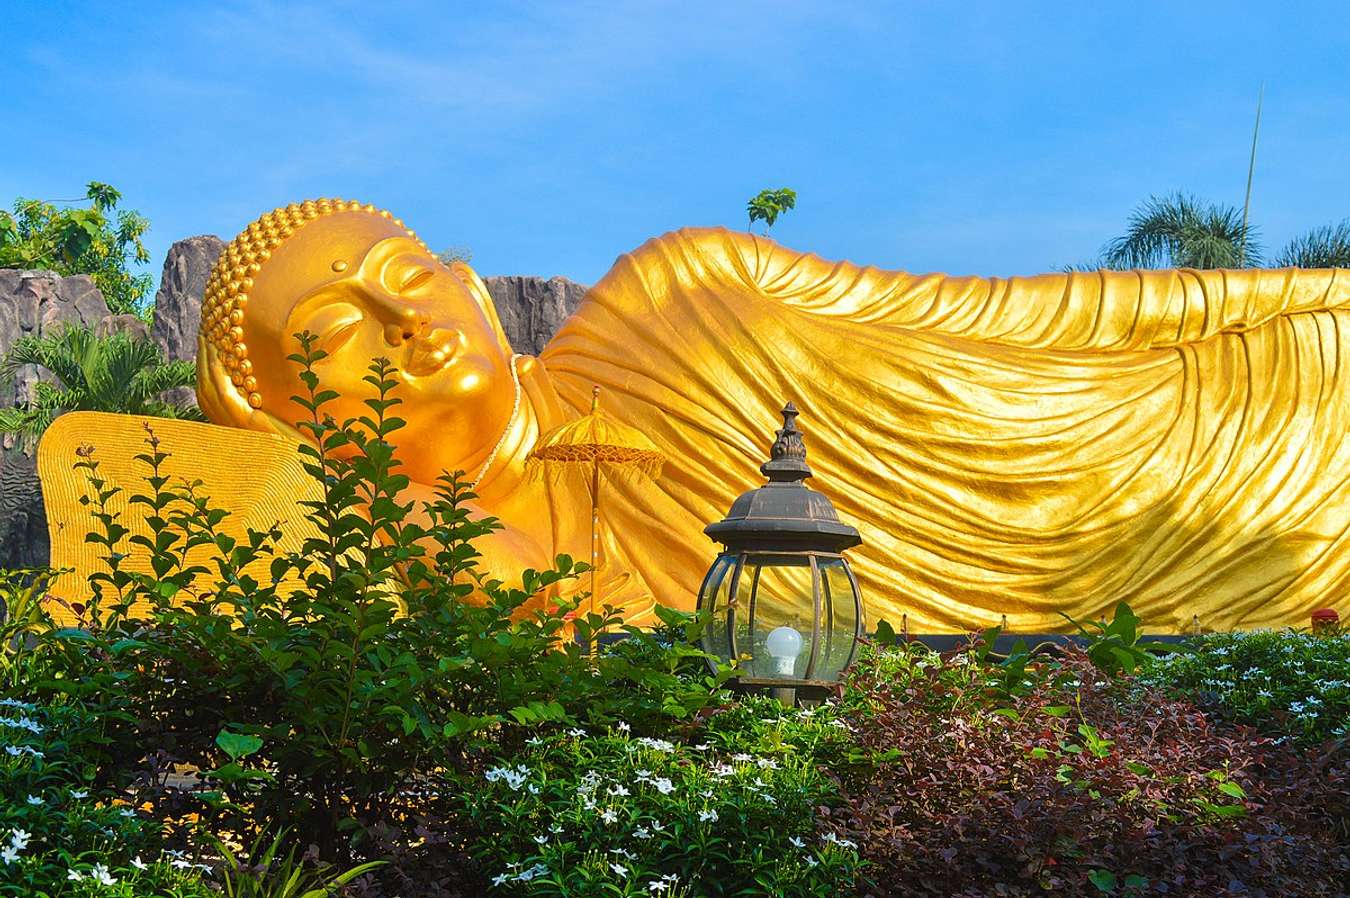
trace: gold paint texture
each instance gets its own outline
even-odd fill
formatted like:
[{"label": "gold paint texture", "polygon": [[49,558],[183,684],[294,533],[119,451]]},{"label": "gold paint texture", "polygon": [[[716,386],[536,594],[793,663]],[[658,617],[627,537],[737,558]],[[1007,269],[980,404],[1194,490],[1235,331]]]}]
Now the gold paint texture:
[{"label": "gold paint texture", "polygon": [[[597,384],[614,419],[646,435],[667,461],[659,480],[627,479],[606,486],[603,595],[643,623],[654,600],[688,609],[716,548],[701,531],[753,486],[786,399],[800,408],[814,481],[865,541],[849,553],[872,620],[906,617],[912,632],[960,632],[1001,622],[1017,632],[1064,630],[1060,612],[1092,619],[1126,599],[1155,631],[1234,628],[1306,624],[1310,610],[1327,605],[1349,615],[1350,450],[1343,439],[1350,410],[1350,272],[1310,270],[1094,272],[997,279],[888,272],[790,251],[765,238],[719,229],[687,229],[657,238],[619,259],[539,357],[513,359],[482,281],[462,262],[445,269],[420,247],[362,222],[375,213],[309,218],[301,203],[280,219],[251,226],[214,274],[204,313],[199,396],[213,422],[298,437],[284,399],[297,391],[283,335],[301,323],[328,331],[335,354],[318,370],[325,384],[355,397],[370,357],[382,353],[406,370],[401,448],[416,495],[444,469],[485,470],[476,506],[506,524],[484,548],[488,568],[503,576],[546,563],[556,551],[586,557],[585,482],[525,478],[523,463],[541,434],[583,416]],[[221,452],[215,430],[192,445],[165,445],[210,485],[242,476],[253,461]],[[49,504],[56,552],[58,518],[78,513],[63,501]],[[352,260],[336,287],[325,282],[337,257]],[[279,268],[263,254],[284,249],[289,260]],[[513,368],[524,394],[513,403]]]}]

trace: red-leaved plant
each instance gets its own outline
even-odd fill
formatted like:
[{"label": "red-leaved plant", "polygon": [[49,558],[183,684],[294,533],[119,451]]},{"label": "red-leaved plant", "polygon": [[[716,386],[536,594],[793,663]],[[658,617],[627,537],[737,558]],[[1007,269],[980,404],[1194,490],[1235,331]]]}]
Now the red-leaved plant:
[{"label": "red-leaved plant", "polygon": [[846,804],[828,813],[839,832],[858,842],[872,882],[866,894],[891,898],[906,896],[1296,895],[1306,897],[1343,895],[1350,878],[1350,755],[1310,755],[1245,729],[1221,729],[1194,706],[1129,681],[1107,681],[1082,654],[1070,654],[1052,674],[1030,670],[1022,690],[991,689],[989,674],[963,652],[942,656],[911,649],[865,659],[853,678],[851,725],[864,754],[876,760],[862,776],[844,777]]}]

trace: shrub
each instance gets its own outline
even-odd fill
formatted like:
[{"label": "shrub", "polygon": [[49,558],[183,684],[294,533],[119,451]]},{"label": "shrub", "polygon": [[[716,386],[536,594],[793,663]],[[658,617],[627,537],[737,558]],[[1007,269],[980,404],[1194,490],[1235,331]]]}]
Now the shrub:
[{"label": "shrub", "polygon": [[[149,534],[129,536],[111,509],[116,490],[100,478],[94,453],[76,463],[90,479],[89,504],[98,528],[89,538],[104,550],[107,570],[90,578],[94,594],[84,627],[59,630],[49,638],[60,675],[56,687],[90,704],[114,723],[102,776],[111,786],[139,770],[160,783],[175,762],[198,768],[207,787],[185,796],[162,788],[149,793],[169,811],[199,810],[244,835],[287,829],[298,844],[317,844],[324,859],[348,858],[354,836],[363,855],[417,841],[418,794],[445,769],[463,764],[467,751],[485,744],[511,751],[537,726],[600,723],[623,716],[644,727],[691,716],[715,700],[721,678],[709,675],[696,643],[702,624],[690,616],[665,613],[665,629],[652,635],[627,627],[630,638],[591,660],[571,637],[573,628],[586,638],[602,628],[620,629],[613,609],[567,621],[576,601],[541,602],[547,592],[585,569],[561,555],[551,571],[524,571],[515,585],[487,579],[478,568],[473,541],[497,527],[496,521],[470,519],[464,503],[473,496],[458,475],[445,475],[435,499],[422,505],[426,524],[414,524],[390,438],[398,429],[394,371],[384,359],[372,364],[367,417],[338,424],[323,412],[333,393],[321,390],[311,367],[324,356],[303,336],[301,402],[315,445],[300,447],[323,495],[306,509],[318,533],[293,555],[276,551],[280,531],[252,532],[237,542],[218,530],[225,515],[192,485],[172,486],[160,471],[168,453],[150,431],[144,455],[147,491],[130,500],[148,507]],[[215,549],[213,570],[185,564],[186,550],[204,545]],[[135,573],[121,563],[130,551],[147,555],[152,574]],[[148,622],[128,616],[137,601],[153,608]],[[254,577],[259,564],[271,577]]]},{"label": "shrub", "polygon": [[847,701],[855,738],[876,765],[871,775],[846,779],[846,808],[830,812],[831,820],[858,843],[872,881],[869,894],[891,896],[1230,894],[1339,895],[1350,866],[1344,820],[1350,807],[1350,758],[1312,757],[1248,731],[1219,732],[1200,709],[1150,689],[1104,680],[1083,653],[1068,654],[1057,671],[1024,695],[992,700],[986,674],[966,651],[943,656],[912,648],[869,657],[857,672]]},{"label": "shrub", "polygon": [[0,811],[0,895],[29,896],[49,894],[145,895],[172,888],[181,896],[207,894],[192,862],[159,853],[158,825],[111,793],[96,789],[87,749],[98,738],[99,722],[78,708],[43,706],[10,698],[0,699]]},{"label": "shrub", "polygon": [[1191,641],[1190,650],[1154,660],[1141,677],[1144,682],[1185,697],[1233,722],[1251,724],[1269,733],[1291,736],[1305,745],[1350,737],[1350,632],[1313,635],[1286,630],[1210,634]]},{"label": "shrub", "polygon": [[473,851],[501,893],[536,896],[599,895],[633,896],[726,895],[826,896],[850,889],[859,865],[854,845],[817,826],[815,808],[835,797],[833,786],[818,767],[812,748],[833,742],[840,731],[826,719],[794,718],[761,704],[746,704],[714,721],[706,740],[687,745],[650,737],[633,737],[622,722],[595,736],[578,729],[533,740],[522,753],[508,757],[486,771],[480,783],[464,788],[466,816],[477,828]]}]

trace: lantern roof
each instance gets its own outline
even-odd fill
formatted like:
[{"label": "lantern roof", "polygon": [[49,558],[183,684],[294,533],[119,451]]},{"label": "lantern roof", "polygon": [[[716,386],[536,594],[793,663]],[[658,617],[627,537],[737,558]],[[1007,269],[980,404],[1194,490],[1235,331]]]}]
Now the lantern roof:
[{"label": "lantern roof", "polygon": [[805,486],[803,481],[812,476],[802,435],[795,422],[799,412],[789,401],[782,410],[784,421],[770,449],[770,459],[759,468],[769,482],[738,497],[723,520],[706,526],[704,533],[730,550],[797,552],[819,551],[837,553],[862,542],[857,529],[841,522],[832,504],[826,496]]}]

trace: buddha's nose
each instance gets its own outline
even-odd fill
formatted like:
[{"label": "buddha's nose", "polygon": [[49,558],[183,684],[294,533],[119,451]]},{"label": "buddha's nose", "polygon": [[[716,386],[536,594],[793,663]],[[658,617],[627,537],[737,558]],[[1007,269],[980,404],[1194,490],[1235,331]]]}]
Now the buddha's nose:
[{"label": "buddha's nose", "polygon": [[394,309],[393,320],[387,322],[384,329],[385,340],[390,346],[398,346],[424,334],[428,326],[428,317],[418,309],[406,306]]}]

